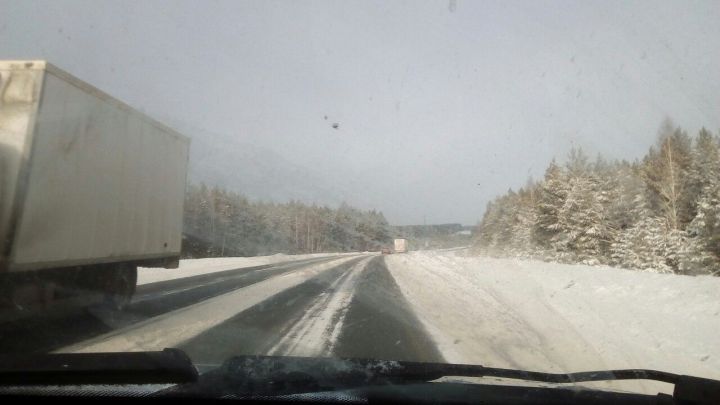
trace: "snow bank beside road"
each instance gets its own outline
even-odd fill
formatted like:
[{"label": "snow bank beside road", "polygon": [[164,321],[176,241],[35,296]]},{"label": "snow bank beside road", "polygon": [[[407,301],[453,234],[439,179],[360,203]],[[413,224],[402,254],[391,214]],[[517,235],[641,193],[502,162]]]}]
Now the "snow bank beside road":
[{"label": "snow bank beside road", "polygon": [[267,256],[245,257],[232,257],[210,258],[181,260],[179,269],[145,268],[138,268],[138,285],[146,284],[216,272],[235,269],[307,259],[348,255],[352,255],[357,253],[318,253],[316,254],[308,254],[294,255],[278,254]]},{"label": "snow bank beside road", "polygon": [[[720,379],[720,278],[682,276],[646,273],[612,268],[478,257],[463,257],[453,252],[413,252],[406,255],[386,256],[388,266],[396,281],[448,361],[554,372],[563,372],[615,368],[648,368]],[[638,383],[613,383],[614,388],[640,389],[647,392],[669,391],[668,384],[642,382]]]}]

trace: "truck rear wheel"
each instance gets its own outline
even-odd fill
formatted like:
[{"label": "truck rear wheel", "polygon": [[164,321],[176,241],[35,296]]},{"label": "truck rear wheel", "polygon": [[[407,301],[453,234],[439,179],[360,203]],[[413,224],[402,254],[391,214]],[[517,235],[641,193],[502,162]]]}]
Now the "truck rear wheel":
[{"label": "truck rear wheel", "polygon": [[110,276],[106,285],[105,296],[105,303],[112,309],[117,310],[121,310],[129,305],[135,292],[137,280],[137,266],[123,263],[115,266]]}]

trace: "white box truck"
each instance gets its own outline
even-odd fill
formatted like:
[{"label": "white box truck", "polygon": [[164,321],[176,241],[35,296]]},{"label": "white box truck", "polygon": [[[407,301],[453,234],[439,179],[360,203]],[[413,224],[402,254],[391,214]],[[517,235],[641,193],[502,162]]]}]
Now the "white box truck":
[{"label": "white box truck", "polygon": [[407,239],[394,239],[394,252],[397,253],[406,253],[408,250],[408,243]]},{"label": "white box truck", "polygon": [[138,266],[177,268],[181,248],[184,198],[189,148],[189,139],[101,91],[44,61],[0,61],[0,289],[0,307],[26,308],[27,301],[43,301],[45,305],[55,297],[71,291],[88,291],[102,294],[107,300],[120,306],[128,302],[134,292]]}]

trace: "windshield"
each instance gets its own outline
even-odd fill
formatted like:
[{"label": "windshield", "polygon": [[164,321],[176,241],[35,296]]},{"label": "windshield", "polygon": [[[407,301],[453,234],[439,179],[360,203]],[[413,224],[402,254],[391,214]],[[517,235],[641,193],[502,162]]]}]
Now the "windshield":
[{"label": "windshield", "polygon": [[[554,373],[640,368],[720,379],[720,99],[720,6],[717,2],[357,1],[0,1],[0,353],[58,353],[184,350],[199,370],[210,370],[236,355],[332,357],[470,364]],[[672,385],[650,382],[608,382],[593,386],[651,393],[672,392]]]}]

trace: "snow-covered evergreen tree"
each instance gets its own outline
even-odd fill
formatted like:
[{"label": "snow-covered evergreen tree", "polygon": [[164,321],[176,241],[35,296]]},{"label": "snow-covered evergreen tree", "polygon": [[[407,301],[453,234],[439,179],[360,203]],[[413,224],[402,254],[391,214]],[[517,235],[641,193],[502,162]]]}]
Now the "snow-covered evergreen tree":
[{"label": "snow-covered evergreen tree", "polygon": [[512,224],[512,238],[509,248],[514,256],[528,258],[535,257],[537,250],[533,236],[533,229],[537,219],[537,213],[535,209],[535,193],[536,195],[535,185],[529,181],[525,188],[518,191],[514,205],[514,220]]},{"label": "snow-covered evergreen tree", "polygon": [[537,194],[536,203],[535,223],[533,229],[534,245],[538,246],[545,254],[547,259],[557,258],[553,247],[562,236],[561,216],[560,212],[566,201],[569,191],[569,187],[565,171],[553,160],[546,171],[543,182],[539,185]]},{"label": "snow-covered evergreen tree", "polygon": [[694,208],[694,217],[687,228],[687,242],[680,259],[680,271],[687,274],[716,273],[720,270],[720,146],[711,133],[703,128],[698,135],[694,150],[691,175],[693,186],[699,189],[699,197]]},{"label": "snow-covered evergreen tree", "polygon": [[605,262],[607,247],[612,240],[611,233],[606,216],[607,196],[606,191],[601,189],[599,180],[593,174],[589,173],[583,176],[577,177],[571,180],[571,190],[560,215],[563,219],[564,233],[568,236],[564,238],[565,245],[563,251],[575,257],[574,261],[586,264],[596,264]]},{"label": "snow-covered evergreen tree", "polygon": [[660,129],[658,144],[651,148],[641,162],[608,162],[599,156],[592,165],[580,149],[572,148],[566,165],[560,166],[553,160],[547,169],[543,180],[516,192],[511,191],[489,204],[480,227],[483,232],[478,238],[478,244],[491,249],[497,254],[527,257],[538,257],[558,262],[597,264],[608,263],[622,267],[651,271],[687,274],[713,273],[720,276],[720,142],[710,132],[703,129],[694,140],[667,120]]}]

